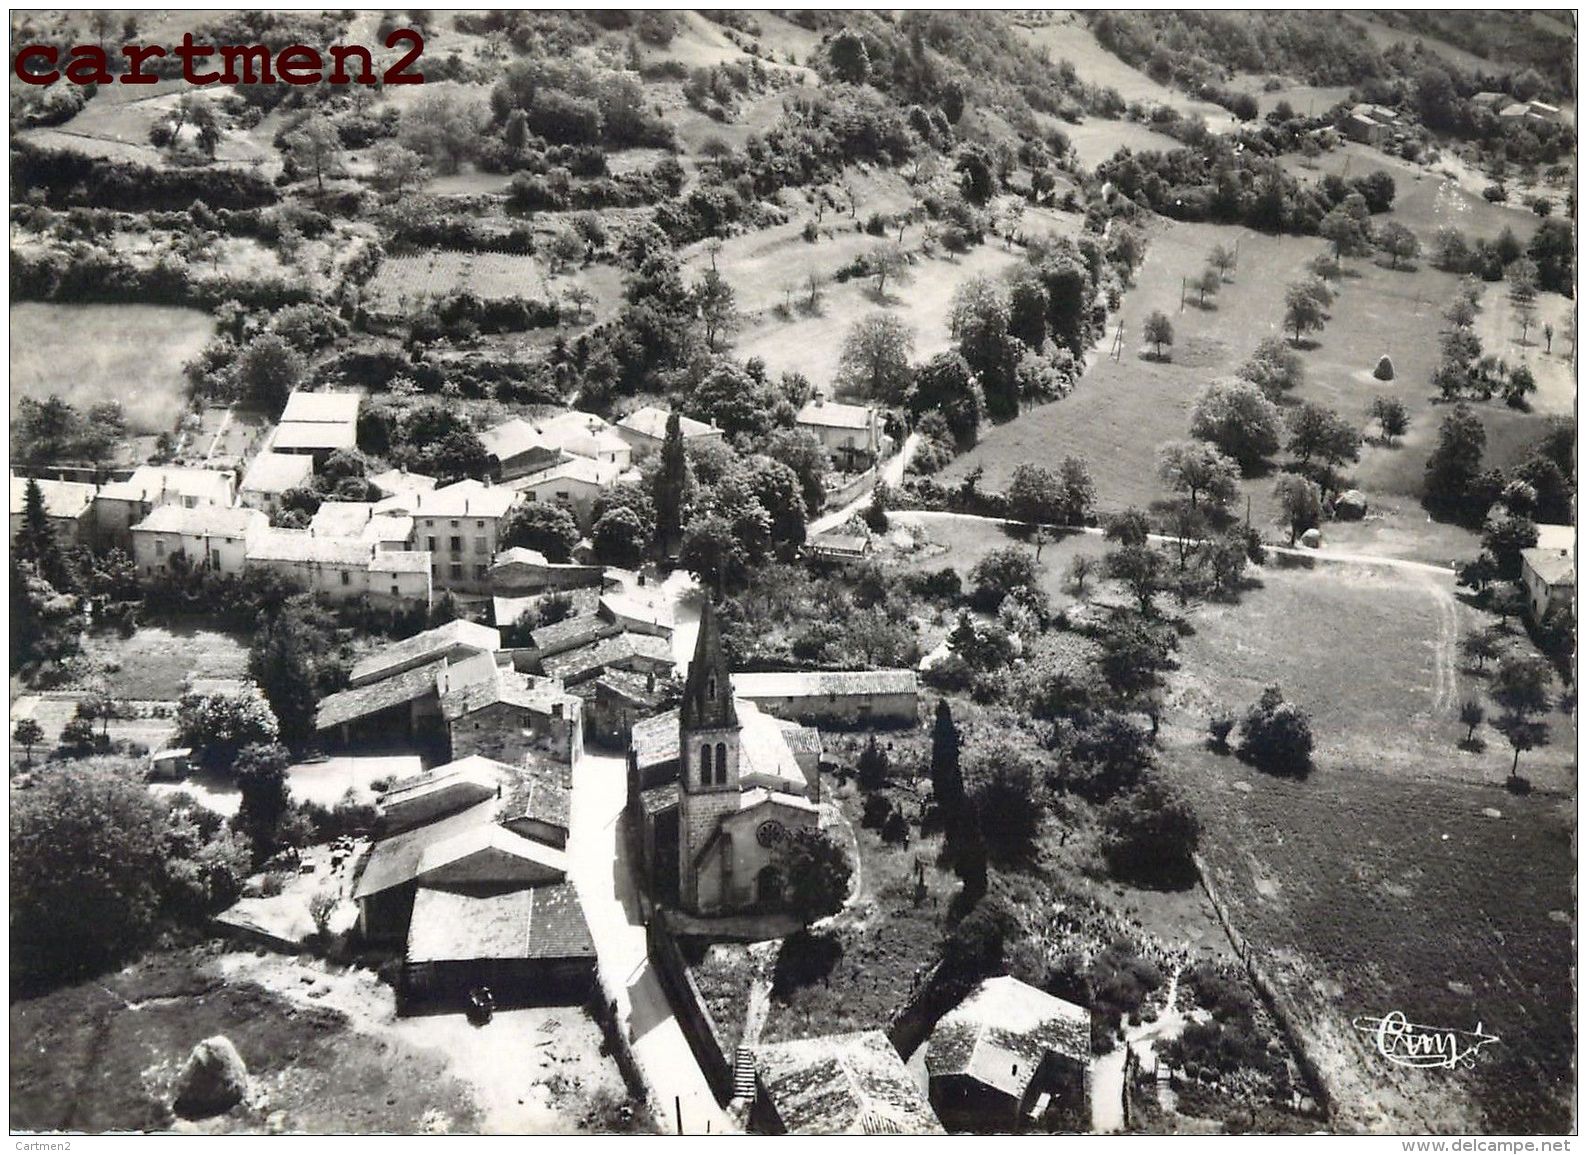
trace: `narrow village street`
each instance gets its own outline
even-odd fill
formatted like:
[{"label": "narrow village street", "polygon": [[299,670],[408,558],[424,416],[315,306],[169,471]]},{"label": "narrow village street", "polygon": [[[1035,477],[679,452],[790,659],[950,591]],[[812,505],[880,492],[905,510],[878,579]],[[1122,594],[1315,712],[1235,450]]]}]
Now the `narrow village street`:
[{"label": "narrow village street", "polygon": [[600,978],[607,993],[617,1001],[617,1019],[626,1032],[665,1133],[720,1134],[732,1129],[698,1066],[648,956],[645,929],[640,916],[636,887],[619,821],[626,793],[625,759],[618,755],[586,753],[574,774],[569,852],[571,871],[596,948]]}]

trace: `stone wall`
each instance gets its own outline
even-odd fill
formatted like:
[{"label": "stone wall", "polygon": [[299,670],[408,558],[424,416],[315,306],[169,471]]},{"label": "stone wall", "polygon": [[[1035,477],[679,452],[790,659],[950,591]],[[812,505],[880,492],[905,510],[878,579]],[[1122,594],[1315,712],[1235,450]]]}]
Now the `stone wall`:
[{"label": "stone wall", "polygon": [[675,1015],[708,1083],[719,1103],[726,1104],[733,1095],[733,1068],[721,1039],[721,1035],[674,939],[664,924],[666,915],[657,909],[646,927],[649,959],[656,969]]}]

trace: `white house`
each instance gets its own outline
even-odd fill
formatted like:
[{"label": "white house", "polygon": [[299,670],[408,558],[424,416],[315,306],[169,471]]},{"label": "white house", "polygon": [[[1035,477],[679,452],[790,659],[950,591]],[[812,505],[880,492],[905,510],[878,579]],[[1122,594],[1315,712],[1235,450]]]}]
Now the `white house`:
[{"label": "white house", "polygon": [[96,488],[90,484],[41,478],[33,479],[12,475],[10,481],[10,530],[13,541],[23,522],[29,480],[36,481],[41,493],[46,518],[59,545],[68,546],[87,540],[93,529],[93,511]]},{"label": "white house", "polygon": [[[652,405],[647,405],[631,413],[617,422],[614,431],[632,447],[634,459],[640,459],[659,450],[665,440],[666,428],[670,414],[668,410]],[[680,432],[685,442],[707,440],[721,441],[724,435],[722,430],[713,425],[680,415]]]},{"label": "white house", "polygon": [[521,497],[514,490],[469,479],[412,496],[408,507],[413,518],[413,547],[430,552],[434,588],[475,593],[489,593],[489,568],[499,548],[503,520]]},{"label": "white house", "polygon": [[309,486],[313,478],[313,461],[310,456],[266,451],[255,456],[245,471],[238,493],[239,504],[270,513],[279,508],[281,498],[288,491]]},{"label": "white house", "polygon": [[526,500],[556,502],[567,506],[573,513],[581,531],[588,534],[592,521],[594,503],[603,491],[623,478],[628,467],[615,461],[599,461],[582,457],[571,457],[561,463],[510,483],[511,488],[522,493]]},{"label": "white house", "polygon": [[873,407],[832,401],[823,394],[818,394],[803,406],[796,417],[796,426],[813,434],[830,453],[836,468],[844,472],[859,472],[872,466],[886,451],[885,436],[882,431],[879,410]]},{"label": "white house", "polygon": [[248,541],[251,535],[268,528],[268,518],[260,511],[244,508],[228,508],[210,505],[190,508],[178,505],[163,505],[155,508],[131,530],[134,563],[141,578],[151,580],[168,571],[172,558],[181,553],[192,568],[208,568],[232,576],[242,573],[247,563]]}]

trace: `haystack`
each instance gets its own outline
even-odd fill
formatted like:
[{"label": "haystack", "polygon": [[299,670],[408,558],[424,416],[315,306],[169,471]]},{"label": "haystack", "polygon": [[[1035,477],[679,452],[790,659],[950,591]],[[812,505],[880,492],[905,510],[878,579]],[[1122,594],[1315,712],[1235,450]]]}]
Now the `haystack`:
[{"label": "haystack", "polygon": [[177,1095],[173,1106],[179,1114],[191,1118],[200,1118],[221,1113],[228,1110],[242,1100],[248,1089],[248,1074],[246,1066],[233,1043],[226,1036],[215,1036],[202,1041],[194,1047],[177,1079]]},{"label": "haystack", "polygon": [[1388,354],[1383,354],[1379,359],[1373,373],[1374,378],[1383,381],[1392,381],[1395,376],[1394,365]]},{"label": "haystack", "polygon": [[1319,547],[1321,543],[1321,534],[1319,530],[1315,528],[1307,529],[1301,536],[1300,541],[1305,547],[1314,549]]},{"label": "haystack", "polygon": [[1365,517],[1368,506],[1365,494],[1356,488],[1339,495],[1334,504],[1334,516],[1336,520],[1347,521],[1361,520]]}]

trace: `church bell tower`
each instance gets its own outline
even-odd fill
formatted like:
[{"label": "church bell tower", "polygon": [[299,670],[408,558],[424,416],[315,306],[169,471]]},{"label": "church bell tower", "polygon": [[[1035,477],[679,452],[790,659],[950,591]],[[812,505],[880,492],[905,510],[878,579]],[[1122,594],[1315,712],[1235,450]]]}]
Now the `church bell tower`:
[{"label": "church bell tower", "polygon": [[686,910],[703,914],[720,907],[724,896],[714,893],[715,886],[701,887],[701,854],[725,816],[738,811],[740,799],[740,725],[734,702],[732,684],[714,608],[708,599],[703,606],[696,647],[688,670],[680,708],[679,901]]}]

